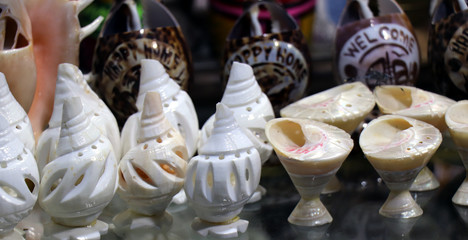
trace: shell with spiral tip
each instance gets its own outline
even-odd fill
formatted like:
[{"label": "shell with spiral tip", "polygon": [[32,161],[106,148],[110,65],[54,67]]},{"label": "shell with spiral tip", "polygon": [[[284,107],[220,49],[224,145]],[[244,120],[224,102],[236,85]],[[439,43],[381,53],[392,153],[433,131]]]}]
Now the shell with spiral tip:
[{"label": "shell with spiral tip", "polygon": [[55,158],[55,151],[59,137],[60,127],[62,119],[63,108],[63,104],[66,99],[75,96],[80,98],[82,102],[84,113],[90,116],[90,120],[99,130],[103,134],[111,141],[117,159],[120,159],[120,134],[117,123],[111,112],[104,103],[90,88],[85,81],[81,72],[77,67],[71,64],[64,63],[59,65],[57,83],[54,102],[54,110],[51,118],[49,122],[49,126],[43,133],[38,140],[36,155],[40,171],[51,159]]},{"label": "shell with spiral tip", "polygon": [[125,154],[120,162],[119,186],[118,193],[128,204],[130,209],[135,212],[146,215],[153,215],[163,213],[171,201],[173,196],[180,191],[183,186],[188,156],[183,138],[168,122],[165,118],[162,108],[161,100],[157,92],[149,92],[145,97],[144,105],[139,124],[140,128],[139,140],[137,145],[133,147]]},{"label": "shell with spiral tip", "polygon": [[140,88],[136,104],[138,112],[131,115],[127,120],[122,130],[122,157],[135,143],[136,138],[135,136],[136,132],[135,127],[142,110],[145,96],[148,92],[159,92],[161,99],[164,113],[171,124],[179,130],[186,142],[188,152],[190,157],[194,155],[198,146],[199,132],[199,127],[197,114],[191,98],[185,91],[181,90],[179,85],[167,74],[163,66],[159,61],[150,59],[142,59],[141,62]]},{"label": "shell with spiral tip", "polygon": [[387,114],[393,114],[405,116],[417,119],[432,124],[440,130],[443,131],[447,128],[445,121],[445,113],[448,107],[454,104],[455,101],[444,96],[423,90],[415,87],[394,85],[385,85],[383,86],[379,86],[374,89],[374,94],[377,105],[382,113]]},{"label": "shell with spiral tip", "polygon": [[9,122],[10,126],[13,131],[21,140],[30,151],[34,153],[35,147],[35,141],[31,124],[28,117],[26,113],[19,103],[16,100],[10,91],[4,74],[0,72],[0,114]]},{"label": "shell with spiral tip", "polygon": [[216,110],[214,125],[211,135],[203,146],[198,149],[199,154],[191,159],[188,166],[184,188],[188,199],[199,218],[205,221],[217,223],[225,222],[234,218],[242,211],[244,205],[249,199],[256,189],[259,183],[261,171],[261,163],[260,156],[252,140],[248,135],[249,131],[239,126],[232,112],[224,104],[219,103]]},{"label": "shell with spiral tip", "polygon": [[38,196],[39,188],[39,175],[36,162],[34,157],[30,150],[24,146],[23,142],[13,133],[9,124],[6,119],[0,116],[0,147],[2,150],[0,153],[0,236],[8,233],[24,218],[28,215],[35,205]]},{"label": "shell with spiral tip", "polygon": [[[224,93],[221,102],[232,110],[239,125],[250,130],[255,138],[253,139],[263,162],[268,160],[273,150],[265,135],[265,126],[268,121],[274,118],[274,114],[272,106],[267,96],[262,91],[256,80],[252,69],[249,65],[237,62],[233,62],[231,70],[231,73]],[[200,141],[199,146],[203,146],[211,135],[215,118],[214,114],[205,123],[201,130]]]},{"label": "shell with spiral tip", "polygon": [[282,117],[297,118],[305,118],[327,123],[338,127],[350,133],[361,123],[374,107],[375,103],[373,94],[367,87],[367,86],[360,82],[355,82],[353,83],[343,84],[310,96],[304,98],[281,109],[280,113]]},{"label": "shell with spiral tip", "polygon": [[57,157],[47,164],[43,169],[39,195],[39,204],[52,218],[55,222],[68,226],[83,226],[91,224],[101,213],[104,208],[112,199],[117,187],[117,162],[111,145],[108,139],[93,125],[85,114],[80,98],[74,97],[63,102],[63,114],[59,140],[57,144]]}]

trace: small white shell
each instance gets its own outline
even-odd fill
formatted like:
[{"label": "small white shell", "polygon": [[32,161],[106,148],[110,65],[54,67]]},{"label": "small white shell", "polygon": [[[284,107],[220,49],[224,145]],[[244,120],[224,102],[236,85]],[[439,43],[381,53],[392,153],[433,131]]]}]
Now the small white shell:
[{"label": "small white shell", "polygon": [[[164,108],[164,113],[173,126],[177,128],[186,141],[189,156],[193,156],[197,150],[199,134],[198,118],[192,101],[190,97],[185,91],[181,90],[179,85],[172,79],[168,75],[164,67],[159,61],[151,59],[142,59],[141,64],[140,85],[136,105],[139,111],[134,114],[139,114],[142,110],[145,95],[149,92],[159,92]],[[122,131],[122,135],[127,134],[127,128],[125,125]],[[122,155],[126,153],[129,149],[122,149]]]},{"label": "small white shell", "polygon": [[47,164],[43,169],[39,195],[39,204],[52,218],[56,222],[68,226],[85,226],[95,221],[105,207],[112,199],[117,187],[117,163],[112,146],[109,141],[90,121],[83,111],[83,106],[78,96],[64,101],[60,136],[57,146],[57,157]]},{"label": "small white shell", "polygon": [[444,118],[447,108],[455,103],[455,101],[444,96],[433,93],[409,86],[389,85],[377,86],[374,90],[374,94],[376,102],[381,112],[385,114],[394,114],[414,118],[426,122],[435,126],[441,131],[444,131],[447,127],[445,123],[445,118]]},{"label": "small white shell", "polygon": [[188,155],[183,138],[169,123],[163,112],[160,98],[158,92],[149,92],[145,97],[140,125],[139,143],[127,152],[122,159],[120,163],[120,169],[118,193],[128,204],[130,209],[140,214],[149,215],[159,214],[163,213],[175,194],[180,191],[183,185]]},{"label": "small white shell", "polygon": [[375,103],[372,93],[363,82],[354,82],[340,85],[313,95],[309,96],[287,106],[280,111],[281,117],[296,118],[305,118],[327,123],[333,125],[342,129],[349,133],[353,132],[355,129],[364,119],[374,107]]},{"label": "small white shell", "polygon": [[208,139],[206,143],[198,150],[199,154],[191,159],[188,166],[184,188],[188,199],[191,205],[200,219],[213,223],[221,223],[231,220],[239,214],[242,210],[244,205],[249,199],[256,189],[259,183],[261,171],[261,162],[259,152],[255,149],[255,145],[245,133],[251,134],[248,130],[241,128],[237,123],[232,112],[223,103],[218,103],[212,135]]},{"label": "small white shell", "polygon": [[11,127],[13,131],[20,139],[29,150],[34,153],[35,147],[35,141],[33,132],[31,124],[29,119],[25,111],[17,101],[11,93],[4,74],[0,72],[0,114],[7,120]]},{"label": "small white shell", "polygon": [[[221,101],[225,105],[232,111],[239,125],[251,131],[253,135],[256,147],[261,157],[263,163],[269,159],[273,150],[265,135],[265,126],[268,121],[274,118],[274,112],[271,104],[267,96],[262,92],[260,87],[257,82],[253,73],[252,67],[245,63],[233,62],[226,88]],[[209,118],[201,129],[201,133],[199,146],[203,146],[212,133],[214,118],[214,115]]]},{"label": "small white shell", "polygon": [[0,148],[2,149],[0,152],[0,236],[12,231],[15,226],[24,218],[28,215],[33,208],[36,202],[39,190],[39,175],[36,162],[30,150],[24,146],[23,142],[13,133],[7,120],[0,116]]},{"label": "small white shell", "polygon": [[88,86],[80,70],[72,64],[64,63],[59,65],[54,102],[54,109],[49,123],[49,127],[42,133],[38,140],[36,155],[39,169],[42,173],[42,168],[56,156],[56,146],[59,138],[60,126],[62,119],[62,110],[65,99],[72,97],[80,97],[82,102],[85,114],[90,116],[90,120],[98,129],[105,136],[111,141],[116,159],[120,159],[120,132],[115,118],[107,107]]}]

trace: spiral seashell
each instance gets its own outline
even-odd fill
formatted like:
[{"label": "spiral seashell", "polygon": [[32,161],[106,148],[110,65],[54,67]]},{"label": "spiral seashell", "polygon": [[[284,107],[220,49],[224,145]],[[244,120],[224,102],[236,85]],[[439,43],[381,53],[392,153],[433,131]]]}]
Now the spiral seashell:
[{"label": "spiral seashell", "polygon": [[[120,163],[120,169],[118,193],[128,204],[130,209],[135,212],[145,215],[159,215],[163,213],[171,201],[173,196],[180,191],[183,185],[187,163],[187,152],[183,138],[180,134],[171,127],[167,129],[163,126],[170,126],[165,119],[159,95],[157,92],[150,92],[146,95],[142,113],[139,143],[124,155]],[[162,121],[166,121],[166,124],[161,124]]]},{"label": "spiral seashell", "polygon": [[57,223],[68,226],[84,226],[92,223],[100,214],[104,208],[112,199],[117,187],[117,163],[112,146],[107,138],[91,123],[89,118],[85,115],[80,98],[74,96],[63,103],[63,114],[59,140],[57,144],[57,157],[47,164],[42,171],[42,177],[39,194],[39,204],[52,218]]},{"label": "spiral seashell", "polygon": [[394,85],[386,85],[384,86],[379,86],[374,89],[374,94],[377,105],[382,113],[387,114],[395,114],[409,117],[424,121],[437,127],[441,132],[447,129],[445,121],[445,113],[448,107],[454,104],[455,101],[447,97],[419,89],[415,87]]},{"label": "spiral seashell", "polygon": [[[199,129],[197,113],[190,97],[185,91],[181,90],[179,85],[167,74],[163,66],[159,61],[151,59],[142,59],[141,62],[140,87],[136,104],[139,111],[141,112],[146,93],[151,92],[159,92],[164,108],[164,113],[173,126],[177,128],[186,141],[189,156],[193,156],[195,153],[197,148],[199,136]],[[124,126],[122,132],[126,131]]]},{"label": "spiral seashell", "polygon": [[62,120],[63,108],[63,104],[65,100],[71,97],[80,97],[83,105],[85,114],[90,116],[90,120],[99,130],[103,134],[111,141],[116,159],[120,159],[120,134],[117,123],[111,112],[107,107],[88,86],[79,68],[72,64],[64,63],[59,65],[57,83],[54,101],[54,109],[49,122],[49,126],[42,134],[38,140],[36,157],[38,162],[39,170],[42,171],[42,168],[56,156],[55,151],[59,137],[60,127]]},{"label": "spiral seashell", "polygon": [[[265,135],[265,128],[266,122],[274,118],[274,114],[272,106],[267,96],[263,93],[254,76],[252,68],[247,64],[234,62],[231,69],[231,73],[224,93],[221,102],[232,110],[239,125],[250,130],[255,138],[253,139],[257,149],[260,154],[263,163],[269,159],[273,150]],[[205,123],[201,130],[200,141],[199,146],[203,146],[212,133],[215,116],[213,115]]]},{"label": "spiral seashell", "polygon": [[247,202],[256,189],[259,183],[261,171],[261,163],[260,156],[251,138],[245,134],[249,134],[248,130],[243,128],[238,125],[232,112],[223,103],[218,103],[212,133],[205,144],[198,150],[199,154],[191,159],[188,166],[184,188],[189,202],[200,219],[207,222],[225,224],[231,220],[235,222],[235,217],[242,211],[243,207]]},{"label": "spiral seashell", "polygon": [[356,128],[370,112],[374,107],[375,103],[373,93],[361,82],[354,82],[352,83],[343,84],[321,92],[309,96],[287,106],[280,111],[281,117],[294,118],[305,118],[315,120],[339,127],[349,133],[353,132]]},{"label": "spiral seashell", "polygon": [[35,159],[31,152],[11,129],[10,125],[4,117],[0,116],[0,147],[2,150],[0,152],[0,237],[9,234],[18,223],[30,213],[36,202],[39,190],[39,175]]},{"label": "spiral seashell", "polygon": [[27,115],[25,111],[21,106],[16,100],[10,91],[9,87],[4,74],[0,72],[0,114],[7,120],[11,127],[13,131],[20,139],[29,150],[34,153],[35,147],[35,141],[33,132],[31,124]]}]

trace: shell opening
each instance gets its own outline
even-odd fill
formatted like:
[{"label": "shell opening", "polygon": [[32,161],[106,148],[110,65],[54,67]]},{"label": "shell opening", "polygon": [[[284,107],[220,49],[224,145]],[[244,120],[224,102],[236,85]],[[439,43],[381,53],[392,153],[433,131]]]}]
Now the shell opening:
[{"label": "shell opening", "polygon": [[97,149],[97,146],[96,145],[92,145],[91,148],[93,149]]},{"label": "shell opening", "polygon": [[31,179],[27,178],[25,178],[25,182],[30,192],[33,193],[36,186],[36,185]]},{"label": "shell opening", "polygon": [[183,152],[179,150],[173,150],[174,153],[179,157],[183,159],[185,159],[184,156]]},{"label": "shell opening", "polygon": [[76,181],[74,184],[76,186],[78,186],[82,181],[84,177],[84,174],[82,174]]},{"label": "shell opening", "polygon": [[2,168],[7,168],[7,163],[5,162],[1,162],[0,165]]},{"label": "shell opening", "polygon": [[18,32],[18,23],[12,18],[7,16],[3,21],[5,22],[4,38],[3,49],[17,49],[25,47],[28,45],[28,41],[26,39],[22,34]]},{"label": "shell opening", "polygon": [[144,151],[145,150],[148,148],[148,144],[144,144],[143,147]]},{"label": "shell opening", "polygon": [[21,130],[22,129],[21,125],[17,125],[14,127],[18,130]]},{"label": "shell opening", "polygon": [[247,107],[246,109],[249,113],[250,111],[251,113],[252,109],[251,107]]},{"label": "shell opening", "polygon": [[82,151],[81,153],[80,151],[78,154],[78,157],[82,157],[83,155]]},{"label": "shell opening", "polygon": [[159,137],[155,140],[159,143],[162,143],[162,139]]},{"label": "shell opening", "polygon": [[137,167],[134,167],[135,170],[138,175],[142,180],[151,185],[154,185],[152,179],[141,169]]},{"label": "shell opening", "polygon": [[14,189],[8,186],[1,186],[1,187],[3,190],[4,191],[9,195],[15,198],[18,198],[19,195],[17,191]]},{"label": "shell opening", "polygon": [[223,154],[221,154],[217,157],[221,160],[223,160],[225,157],[225,155]]},{"label": "shell opening", "polygon": [[17,158],[18,161],[22,161],[23,159],[23,158],[20,154]]},{"label": "shell opening", "polygon": [[208,172],[206,178],[207,185],[211,188],[213,187],[213,180],[214,182],[213,178],[213,174],[212,172]]},{"label": "shell opening", "polygon": [[234,173],[231,173],[230,176],[230,182],[233,188],[234,187],[236,186],[236,178]]},{"label": "shell opening", "polygon": [[246,167],[245,172],[246,181],[249,181],[250,176],[249,173],[249,168],[248,170]]},{"label": "shell opening", "polygon": [[172,166],[171,166],[168,164],[164,163],[160,163],[159,165],[163,170],[172,175],[176,175],[176,169]]},{"label": "shell opening", "polygon": [[411,107],[413,100],[411,91],[398,87],[393,87],[383,88],[384,87],[375,89],[375,94],[381,105],[388,109],[392,111],[397,111],[402,109],[406,109]]},{"label": "shell opening", "polygon": [[305,145],[306,141],[304,133],[303,133],[301,125],[297,123],[290,121],[281,121],[276,124],[276,128],[278,132],[278,136],[282,135],[286,144],[286,145],[290,146],[299,147],[297,148],[302,147]]},{"label": "shell opening", "polygon": [[49,187],[50,193],[54,191],[58,186],[61,182],[62,180],[62,178],[59,178],[52,183],[50,189]]},{"label": "shell opening", "polygon": [[126,180],[122,171],[120,169],[119,174],[119,185],[125,188],[127,185]]}]

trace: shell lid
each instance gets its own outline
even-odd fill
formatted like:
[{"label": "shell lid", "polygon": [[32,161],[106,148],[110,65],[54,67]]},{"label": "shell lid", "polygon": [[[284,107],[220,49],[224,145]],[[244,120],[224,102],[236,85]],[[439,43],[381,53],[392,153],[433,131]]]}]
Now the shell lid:
[{"label": "shell lid", "polygon": [[255,78],[252,67],[247,64],[237,62],[233,62],[230,72],[230,74],[221,102],[222,103],[229,107],[244,105],[254,101],[262,95],[262,91]]}]

